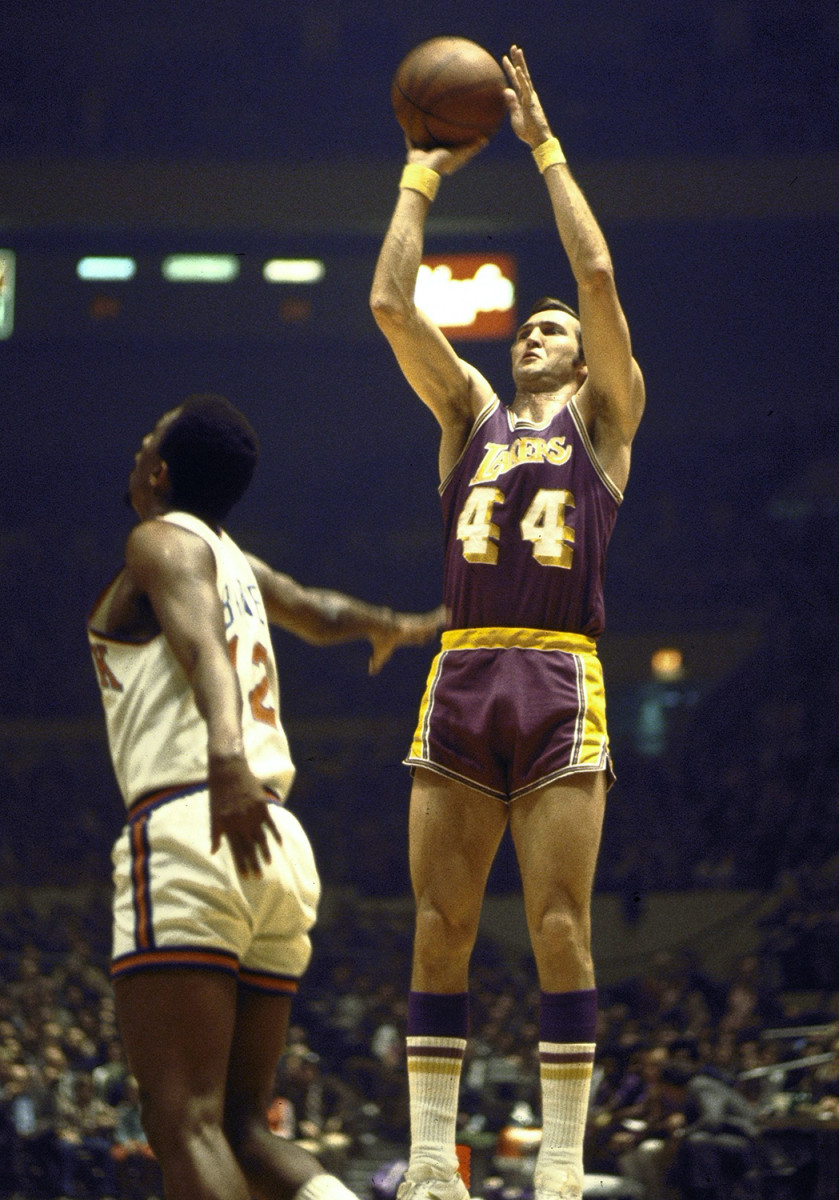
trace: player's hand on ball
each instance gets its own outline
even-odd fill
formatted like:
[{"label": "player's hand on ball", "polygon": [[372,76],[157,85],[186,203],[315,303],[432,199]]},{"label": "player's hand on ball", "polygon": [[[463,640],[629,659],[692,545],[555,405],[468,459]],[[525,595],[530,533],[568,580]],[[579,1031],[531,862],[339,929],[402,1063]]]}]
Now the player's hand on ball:
[{"label": "player's hand on ball", "polygon": [[407,161],[423,165],[442,175],[449,175],[464,165],[482,150],[489,142],[489,138],[481,137],[475,141],[458,147],[438,147],[428,150],[414,146],[405,138],[408,150]]}]

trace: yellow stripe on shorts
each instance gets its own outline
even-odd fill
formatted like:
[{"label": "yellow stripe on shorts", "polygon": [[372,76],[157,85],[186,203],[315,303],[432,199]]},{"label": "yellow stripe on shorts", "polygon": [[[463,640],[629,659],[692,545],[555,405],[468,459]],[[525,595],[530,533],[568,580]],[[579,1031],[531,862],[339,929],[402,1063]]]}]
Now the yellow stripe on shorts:
[{"label": "yellow stripe on shorts", "polygon": [[585,635],[547,630],[512,627],[480,627],[471,629],[456,629],[443,631],[441,639],[441,651],[454,650],[518,648],[544,650],[557,650],[576,654],[596,653],[596,642]]}]

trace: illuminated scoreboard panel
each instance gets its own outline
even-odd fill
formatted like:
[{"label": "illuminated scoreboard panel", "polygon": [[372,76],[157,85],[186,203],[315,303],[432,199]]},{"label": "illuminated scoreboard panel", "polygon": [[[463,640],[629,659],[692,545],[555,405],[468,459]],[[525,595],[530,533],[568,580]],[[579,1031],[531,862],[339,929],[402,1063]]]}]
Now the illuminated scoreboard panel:
[{"label": "illuminated scoreboard panel", "polygon": [[424,258],[418,274],[415,303],[454,339],[465,340],[510,340],[516,328],[516,262],[511,254],[454,253],[447,255],[429,255]]},{"label": "illuminated scoreboard panel", "polygon": [[[361,341],[380,337],[369,310],[368,299],[378,247],[354,254],[268,254],[254,251],[197,253],[177,250],[104,253],[26,246],[0,250],[0,339],[199,340],[266,341],[329,336],[340,341]],[[515,328],[516,260],[512,254],[455,253],[424,258],[417,289],[417,303],[454,339],[508,340]]]}]

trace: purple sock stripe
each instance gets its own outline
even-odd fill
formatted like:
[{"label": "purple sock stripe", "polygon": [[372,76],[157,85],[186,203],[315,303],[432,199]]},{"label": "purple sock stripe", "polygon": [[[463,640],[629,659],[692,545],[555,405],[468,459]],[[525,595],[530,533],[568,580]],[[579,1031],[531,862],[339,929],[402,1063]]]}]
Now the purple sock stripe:
[{"label": "purple sock stripe", "polygon": [[412,1058],[422,1057],[445,1058],[456,1060],[462,1060],[464,1056],[464,1050],[456,1048],[443,1046],[414,1046],[409,1043],[407,1047],[407,1057]]},{"label": "purple sock stripe", "polygon": [[539,1050],[539,1061],[542,1063],[593,1063],[595,1056],[594,1051],[588,1052],[548,1052]]},{"label": "purple sock stripe", "polygon": [[590,1043],[595,1041],[597,1009],[597,989],[593,988],[581,991],[549,993],[543,991],[540,995],[539,1026],[539,1038],[541,1042],[562,1043]]},{"label": "purple sock stripe", "polygon": [[468,1038],[469,1028],[469,1002],[468,993],[450,994],[441,994],[418,992],[410,992],[407,1028],[407,1036],[428,1037]]}]

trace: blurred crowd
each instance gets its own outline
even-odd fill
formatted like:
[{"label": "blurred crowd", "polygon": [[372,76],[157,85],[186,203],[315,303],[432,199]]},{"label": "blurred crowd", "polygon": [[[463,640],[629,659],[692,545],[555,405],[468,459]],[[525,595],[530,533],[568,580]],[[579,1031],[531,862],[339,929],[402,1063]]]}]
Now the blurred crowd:
[{"label": "blurred crowd", "polygon": [[[812,1128],[839,1124],[839,977],[836,970],[818,991],[783,984],[784,957],[809,919],[806,906],[819,893],[810,880],[796,891],[791,881],[762,928],[763,945],[734,964],[726,979],[711,978],[691,950],[661,951],[638,976],[601,990],[597,1056],[587,1141],[587,1169],[632,1180],[645,1200],[714,1200],[718,1197],[760,1197],[766,1177],[788,1181],[796,1200],[810,1196],[818,1166]],[[140,1126],[136,1086],[123,1056],[107,974],[108,915],[106,888],[35,908],[30,893],[7,895],[0,922],[0,1196],[115,1196],[136,1200],[160,1194],[159,1175]],[[370,907],[327,896],[311,967],[297,1000],[287,1052],[279,1065],[269,1118],[276,1135],[296,1138],[312,1148],[330,1168],[345,1176],[358,1156],[399,1159],[408,1143],[408,1106],[404,1045],[410,940],[409,919],[393,906]],[[484,936],[476,949],[472,981],[471,1038],[464,1066],[459,1138],[472,1147],[473,1181],[484,1196],[523,1169],[539,1120],[537,991],[529,963],[512,961]]]},{"label": "blurred crowd", "polygon": [[158,1170],[141,1127],[137,1084],[129,1072],[117,1028],[106,964],[107,910],[100,897],[83,904],[61,903],[40,914],[20,897],[2,910],[3,983],[0,987],[0,1195],[145,1197],[160,1191]]}]

